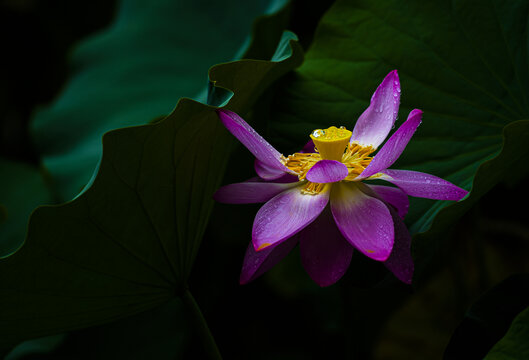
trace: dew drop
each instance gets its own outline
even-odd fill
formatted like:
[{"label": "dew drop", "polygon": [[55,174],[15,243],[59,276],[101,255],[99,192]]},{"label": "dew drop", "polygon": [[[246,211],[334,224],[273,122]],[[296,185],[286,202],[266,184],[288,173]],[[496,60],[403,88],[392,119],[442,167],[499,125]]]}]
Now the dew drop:
[{"label": "dew drop", "polygon": [[317,138],[321,136],[324,136],[325,135],[325,131],[320,129],[316,129],[318,130],[314,130],[312,134],[313,137]]}]

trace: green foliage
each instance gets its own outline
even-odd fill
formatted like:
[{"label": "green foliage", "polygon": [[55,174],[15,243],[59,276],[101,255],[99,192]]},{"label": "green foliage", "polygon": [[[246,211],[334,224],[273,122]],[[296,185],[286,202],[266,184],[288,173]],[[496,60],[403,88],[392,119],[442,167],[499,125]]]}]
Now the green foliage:
[{"label": "green foliage", "polygon": [[529,357],[529,308],[527,308],[515,318],[505,337],[503,338],[496,344],[485,358],[487,360],[509,360],[524,359]]},{"label": "green foliage", "polygon": [[[80,192],[93,176],[102,151],[101,138],[106,131],[127,126],[146,124],[156,117],[164,117],[171,112],[180,97],[187,96],[204,101],[208,82],[207,70],[210,66],[235,58],[247,48],[241,45],[249,35],[253,19],[265,11],[269,2],[264,0],[241,3],[235,0],[223,1],[186,1],[156,0],[146,4],[137,0],[122,0],[116,19],[109,28],[83,41],[76,47],[71,59],[71,77],[55,102],[37,112],[32,123],[33,135],[41,156],[44,170],[30,169],[30,166],[2,161],[2,178],[0,182],[0,203],[5,206],[9,214],[9,221],[0,227],[0,257],[8,255],[21,246],[25,236],[30,212],[39,205],[68,201]],[[281,33],[268,37],[276,45]],[[258,20],[272,22],[275,17],[269,16]],[[45,170],[46,180],[41,176]],[[274,32],[280,31],[276,25]]]},{"label": "green foliage", "polygon": [[[123,317],[154,307],[183,292],[213,204],[212,195],[219,185],[234,140],[220,123],[213,107],[184,98],[167,118],[154,124],[111,131],[103,137],[103,154],[98,173],[90,187],[74,200],[61,206],[39,207],[31,217],[26,243],[20,250],[0,263],[0,287],[1,311],[0,346],[6,346],[24,338],[44,335],[97,324]],[[290,56],[280,62],[243,60],[212,67],[209,79],[218,86],[234,92],[226,108],[246,115],[261,92],[282,75],[302,62],[300,45],[291,40]]]},{"label": "green foliage", "polygon": [[470,308],[452,336],[444,354],[444,359],[477,358],[482,359],[489,351],[507,332],[514,318],[522,311],[529,306],[529,274],[520,274],[508,278],[481,296]]},{"label": "green foliage", "polygon": [[412,199],[406,221],[415,237],[414,249],[418,273],[443,243],[430,240],[446,236],[448,227],[497,182],[527,174],[523,161],[529,153],[526,144],[529,132],[529,102],[529,79],[527,63],[527,41],[525,29],[529,4],[525,1],[503,2],[491,0],[484,3],[477,1],[406,1],[408,2],[337,1],[322,18],[304,63],[284,85],[277,97],[270,131],[281,149],[292,149],[294,144],[304,144],[313,129],[337,125],[353,127],[356,119],[368,105],[371,94],[386,74],[393,69],[398,69],[402,87],[401,108],[399,125],[414,107],[424,110],[423,123],[394,168],[422,171],[439,176],[472,191],[470,197],[459,203]]},{"label": "green foliage", "polygon": [[1,191],[0,206],[0,258],[10,255],[20,247],[25,231],[30,214],[39,205],[52,202],[53,198],[41,170],[31,165],[0,159],[0,187]]},{"label": "green foliage", "polygon": [[159,0],[147,3],[136,0],[123,0],[116,19],[110,28],[82,42],[74,51],[71,61],[72,74],[69,81],[58,98],[50,107],[43,109],[36,114],[33,124],[33,134],[43,159],[43,163],[50,173],[62,200],[67,201],[79,193],[91,178],[101,154],[101,137],[107,131],[118,128],[143,124],[158,116],[164,116],[171,112],[179,98],[185,96],[200,99],[208,81],[206,71],[210,66],[233,59],[249,34],[254,18],[264,12],[268,1],[241,2],[234,0],[222,1],[185,1]]}]

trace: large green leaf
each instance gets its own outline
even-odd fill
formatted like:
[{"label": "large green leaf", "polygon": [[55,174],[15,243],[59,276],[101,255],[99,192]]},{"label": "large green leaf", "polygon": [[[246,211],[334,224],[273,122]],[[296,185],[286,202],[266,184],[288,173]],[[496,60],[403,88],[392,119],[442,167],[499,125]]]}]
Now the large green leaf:
[{"label": "large green leaf", "polygon": [[419,270],[427,259],[427,252],[435,252],[443,243],[429,241],[435,234],[437,239],[447,234],[447,227],[497,182],[509,178],[519,178],[528,172],[522,161],[528,157],[529,120],[529,88],[526,24],[528,20],[529,5],[527,1],[502,2],[497,0],[421,1],[381,1],[345,0],[336,2],[323,17],[304,63],[284,86],[276,98],[271,130],[277,144],[281,149],[292,149],[304,143],[313,129],[336,125],[354,126],[355,121],[367,106],[371,95],[385,75],[392,69],[398,69],[401,80],[402,93],[399,125],[413,107],[424,110],[423,123],[399,160],[393,167],[427,172],[444,178],[471,191],[470,197],[459,203],[413,199],[406,221],[415,237],[414,249]]},{"label": "large green leaf", "polygon": [[0,159],[0,190],[1,194],[0,199],[0,258],[10,254],[17,250],[21,245],[29,217],[32,211],[39,205],[53,202],[53,198],[41,170],[31,165],[8,160],[4,159]]},{"label": "large green leaf", "polygon": [[[137,0],[122,0],[116,19],[109,28],[85,40],[74,50],[71,61],[71,77],[54,103],[36,113],[32,124],[34,138],[38,146],[47,176],[47,186],[54,189],[52,199],[48,188],[27,184],[29,191],[23,191],[23,185],[11,190],[20,180],[34,184],[44,183],[41,172],[26,165],[2,163],[2,178],[0,182],[0,203],[4,204],[9,214],[9,222],[0,226],[0,257],[8,255],[23,243],[29,214],[36,206],[69,200],[79,192],[90,180],[101,154],[101,137],[106,131],[127,126],[144,124],[156,117],[165,116],[173,110],[176,101],[182,96],[205,98],[202,90],[207,88],[207,69],[214,64],[230,60],[242,54],[247,47],[241,46],[248,37],[255,17],[263,13],[269,3],[276,6],[267,10],[276,12],[285,2],[262,0],[244,3],[233,0],[220,2],[211,0],[191,1],[154,0],[147,5]],[[265,35],[257,23],[253,29],[260,43],[266,39],[275,46],[281,35],[281,26],[271,26],[275,36]],[[259,21],[274,22],[274,16],[262,16]],[[254,54],[257,41],[253,41],[247,53]]]},{"label": "large green leaf", "polygon": [[107,131],[122,127],[144,124],[157,116],[165,116],[173,110],[176,99],[185,96],[199,99],[207,83],[206,70],[212,65],[234,59],[244,41],[249,35],[253,19],[267,9],[268,0],[245,2],[231,0],[219,2],[210,0],[189,1],[158,0],[147,3],[137,0],[122,0],[118,15],[110,28],[82,42],[75,50],[71,59],[71,78],[56,101],[49,107],[37,112],[32,125],[34,137],[43,159],[43,163],[53,177],[56,188],[64,201],[69,200],[85,186],[91,177],[101,154],[101,136]]},{"label": "large green leaf", "polygon": [[[213,204],[212,195],[221,180],[234,141],[218,119],[214,107],[184,98],[167,118],[154,124],[116,130],[106,133],[103,139],[103,154],[98,173],[90,187],[74,200],[61,206],[47,206],[38,208],[31,217],[26,242],[20,250],[0,263],[0,348],[24,338],[40,336],[109,321],[151,308],[186,290],[186,282]],[[213,67],[209,72],[211,83],[234,92],[226,108],[245,115],[261,93],[278,78],[301,63],[303,51],[288,32],[280,46],[284,53],[275,55],[283,61],[242,60]],[[293,47],[282,48],[285,41]]]},{"label": "large green leaf", "polygon": [[507,333],[492,349],[485,358],[485,360],[510,360],[525,359],[529,357],[529,308],[527,308],[516,317],[513,322]]}]

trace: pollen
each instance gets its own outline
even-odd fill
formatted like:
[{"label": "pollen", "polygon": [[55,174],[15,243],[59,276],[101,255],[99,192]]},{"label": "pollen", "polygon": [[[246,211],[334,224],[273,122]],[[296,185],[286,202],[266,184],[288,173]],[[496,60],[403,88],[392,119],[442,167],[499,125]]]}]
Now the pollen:
[{"label": "pollen", "polygon": [[333,126],[326,129],[320,129],[314,130],[310,136],[319,152],[322,159],[341,161],[342,157],[352,135],[352,132],[342,127],[338,128]]}]

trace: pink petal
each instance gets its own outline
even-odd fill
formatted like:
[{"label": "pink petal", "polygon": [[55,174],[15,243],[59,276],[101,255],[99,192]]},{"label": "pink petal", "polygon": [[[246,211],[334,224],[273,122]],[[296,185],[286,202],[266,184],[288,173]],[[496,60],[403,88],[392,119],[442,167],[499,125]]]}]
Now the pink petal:
[{"label": "pink petal", "polygon": [[281,243],[269,247],[260,251],[255,251],[254,246],[250,243],[246,252],[240,276],[240,284],[245,284],[260,276],[274,266],[281,260],[294,248],[297,243],[297,237],[293,237]]},{"label": "pink petal", "polygon": [[319,285],[323,287],[331,285],[338,281],[346,272],[350,264],[354,247],[343,237],[336,225],[329,208],[326,208],[317,219],[299,233],[301,259],[303,266],[311,278]]},{"label": "pink petal", "polygon": [[338,227],[346,239],[359,250],[367,256],[375,260],[384,261],[388,258],[392,250],[394,237],[394,229],[392,217],[386,205],[381,201],[373,197],[366,195],[360,188],[367,185],[359,183],[340,183],[333,184],[331,195],[331,210]]},{"label": "pink petal", "polygon": [[382,172],[383,176],[379,178],[388,181],[396,185],[410,196],[441,200],[451,200],[458,201],[465,197],[469,192],[445,180],[430,174],[415,171],[401,170],[392,170],[388,169]]},{"label": "pink petal", "polygon": [[401,188],[378,185],[368,185],[381,199],[396,208],[398,215],[402,218],[404,218],[408,211],[409,207],[409,200],[407,194],[400,189]]},{"label": "pink petal", "polygon": [[384,140],[393,126],[397,116],[400,100],[400,83],[396,69],[388,74],[376,90],[371,99],[370,105],[359,118],[354,128],[353,133],[351,138],[351,142],[355,141],[363,145],[370,145],[376,149]]},{"label": "pink petal", "polygon": [[260,208],[257,214],[253,225],[252,236],[253,244],[256,250],[262,249],[280,242],[292,236],[301,230],[313,221],[322,211],[328,202],[329,196],[329,186],[317,195],[307,195],[301,193],[302,185],[283,192],[273,198]]},{"label": "pink petal", "polygon": [[411,284],[413,276],[414,268],[413,259],[411,255],[411,237],[404,223],[396,213],[392,210],[390,210],[394,223],[395,237],[393,249],[389,258],[383,263],[398,279],[407,284]]},{"label": "pink petal", "polygon": [[318,183],[328,183],[337,182],[343,180],[348,174],[348,170],[347,166],[342,163],[338,161],[332,160],[320,160],[308,171],[306,175],[306,179],[311,182]]},{"label": "pink petal", "polygon": [[238,115],[230,110],[218,109],[217,112],[224,126],[258,159],[270,167],[282,171],[287,172],[289,171],[280,160],[282,155],[275,149],[262,137],[247,123]]},{"label": "pink petal", "polygon": [[390,167],[399,157],[402,153],[421,122],[422,111],[414,108],[410,113],[407,119],[382,147],[378,153],[377,153],[364,171],[360,174],[359,178],[366,178]]},{"label": "pink petal", "polygon": [[253,181],[248,181],[241,183],[237,183],[224,186],[217,190],[214,196],[215,200],[222,203],[234,204],[257,203],[261,203],[266,202],[274,197],[278,194],[299,185],[299,183],[277,183]]},{"label": "pink petal", "polygon": [[268,166],[267,164],[263,162],[258,159],[255,159],[254,164],[254,168],[256,172],[259,177],[265,180],[274,180],[279,178],[286,174],[283,170],[279,170],[273,167]]}]

